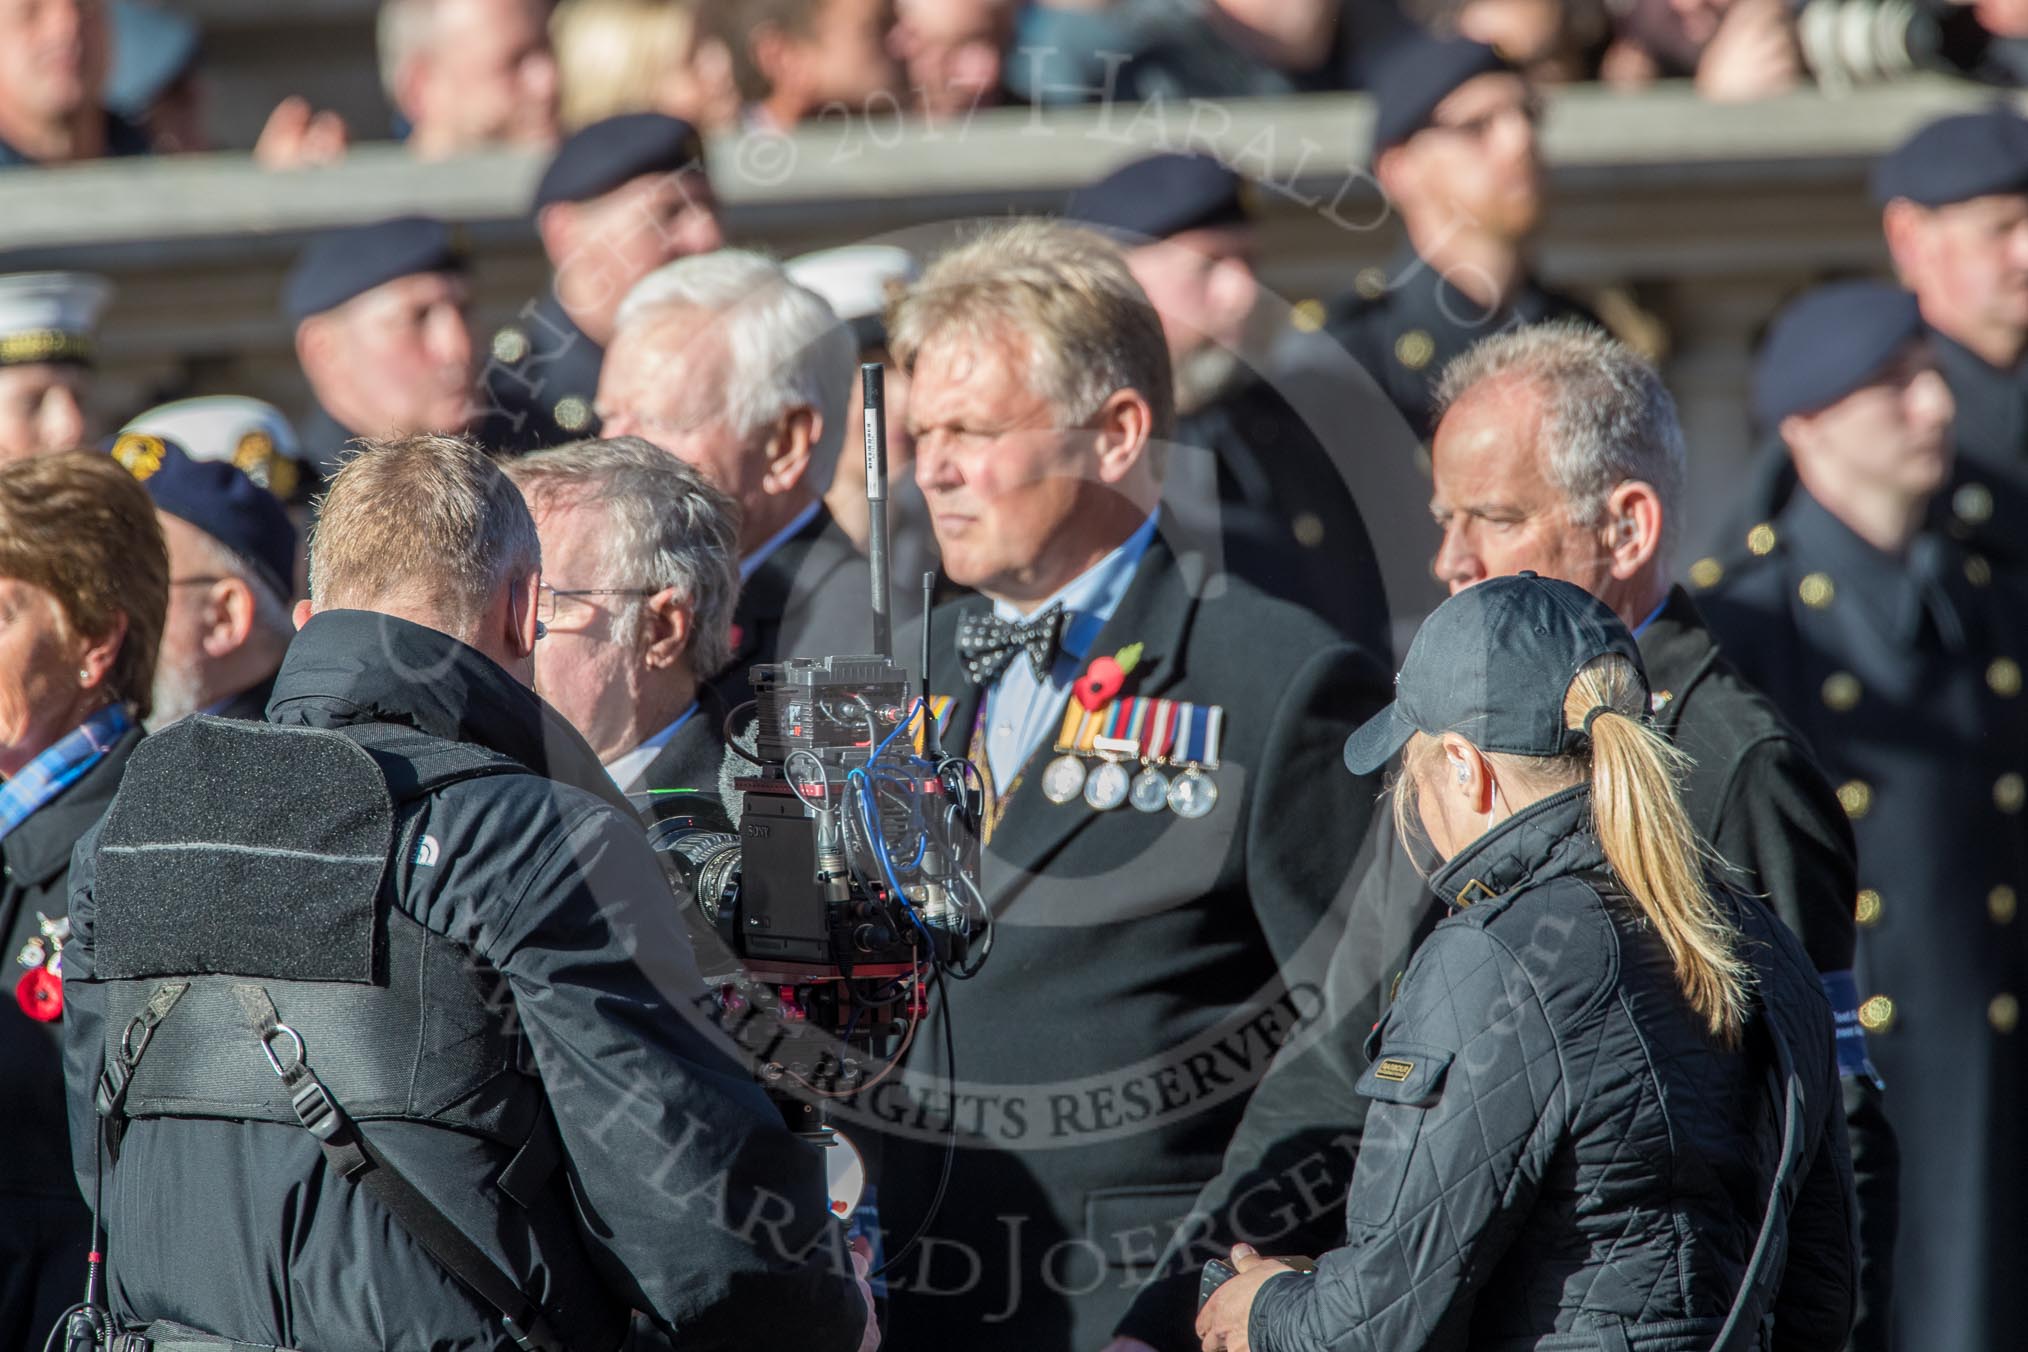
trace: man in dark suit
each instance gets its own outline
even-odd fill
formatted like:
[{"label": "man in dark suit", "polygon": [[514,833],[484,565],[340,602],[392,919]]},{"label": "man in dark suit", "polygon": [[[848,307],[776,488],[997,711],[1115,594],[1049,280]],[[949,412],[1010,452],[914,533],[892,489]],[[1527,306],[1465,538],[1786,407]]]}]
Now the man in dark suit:
[{"label": "man in dark suit", "polygon": [[[1684,589],[1670,586],[1670,560],[1684,476],[1683,444],[1673,402],[1653,369],[1600,331],[1568,322],[1517,330],[1486,341],[1446,370],[1439,391],[1431,508],[1443,533],[1432,571],[1454,593],[1490,578],[1531,570],[1581,585],[1610,606],[1635,635],[1648,676],[1656,722],[1694,761],[1684,786],[1685,807],[1703,839],[1738,870],[1729,882],[1769,903],[1804,942],[1834,1003],[1852,1014],[1854,860],[1850,827],[1814,759],[1777,711],[1729,665]],[[1197,1268],[1242,1239],[1269,1253],[1317,1253],[1343,1243],[1345,1198],[1368,1102],[1352,1090],[1366,1064],[1365,1040],[1386,1002],[1419,918],[1428,921],[1436,903],[1389,821],[1370,841],[1347,923],[1362,942],[1347,942],[1331,963],[1324,1033],[1315,1043],[1280,1061],[1251,1101],[1219,1176],[1198,1201],[1191,1239],[1166,1254],[1161,1276],[1138,1297],[1114,1350],[1192,1348]],[[1857,1029],[1840,1048],[1848,1112],[1860,1173],[1869,1327],[1882,1337],[1894,1227],[1894,1144]]]},{"label": "man in dark suit", "polygon": [[155,672],[150,726],[157,729],[195,712],[260,721],[295,628],[290,615],[298,536],[279,499],[230,462],[192,460],[176,442],[149,434],[128,432],[115,439],[111,453],[141,481],[153,500],[170,561],[169,600]]},{"label": "man in dark suit", "polygon": [[1784,509],[1700,578],[1699,603],[1745,675],[1764,689],[1820,754],[1859,843],[1857,1023],[1864,1028],[1885,1082],[1896,1131],[1904,1143],[1893,1345],[1957,1352],[2028,1344],[2028,1294],[1996,1254],[2018,1252],[2028,1235],[2028,1182],[2016,1131],[2028,1098],[2019,1013],[2028,978],[2017,897],[2028,884],[2027,716],[2021,671],[2028,654],[2028,575],[2014,560],[1978,553],[1937,525],[1931,502],[1950,483],[1952,397],[1912,296],[1884,283],[1844,282],[1807,295],[1777,317],[1755,368],[1754,411],[1789,446],[1800,481]]},{"label": "man in dark suit", "polygon": [[542,545],[544,570],[538,614],[545,628],[535,654],[536,691],[583,735],[620,789],[630,794],[716,793],[723,751],[722,712],[699,703],[699,685],[729,662],[729,619],[737,592],[737,506],[696,470],[637,437],[576,443],[519,457],[506,467],[529,504]]},{"label": "man in dark suit", "polygon": [[554,272],[552,286],[493,334],[479,379],[479,399],[485,405],[480,441],[496,453],[553,446],[599,433],[594,405],[605,348],[612,340],[616,311],[634,283],[670,260],[719,248],[725,241],[697,130],[681,119],[645,112],[625,114],[590,124],[563,141],[540,179],[533,200],[534,223]]},{"label": "man in dark suit", "polygon": [[996,1347],[1091,1347],[1101,1340],[1216,1162],[1251,1086],[1288,1029],[1314,1006],[1314,987],[1290,988],[1279,968],[1301,962],[1364,833],[1376,785],[1342,775],[1335,752],[1346,730],[1387,698],[1383,663],[1308,613],[1236,578],[1208,576],[1208,548],[1170,529],[1155,444],[1174,426],[1169,364],[1159,322],[1116,249],[1097,234],[1058,224],[1026,221],[994,231],[939,258],[896,310],[895,355],[913,374],[909,416],[922,486],[951,580],[981,593],[937,612],[929,686],[951,700],[945,746],[967,750],[986,794],[982,894],[996,922],[991,952],[973,979],[944,982],[914,1040],[910,1076],[921,1103],[911,1114],[888,1115],[880,1198],[890,1253],[921,1229],[923,1241],[888,1272],[892,1300],[886,1347],[947,1349],[984,1333]]},{"label": "man in dark suit", "polygon": [[641,437],[689,464],[738,503],[741,594],[732,618],[730,664],[707,682],[710,691],[727,711],[749,700],[748,671],[756,663],[872,652],[868,567],[822,503],[846,435],[845,414],[856,369],[854,340],[820,296],[790,280],[779,264],[753,253],[725,250],[669,263],[640,282],[619,310],[615,339],[600,378],[599,402],[608,435]]}]

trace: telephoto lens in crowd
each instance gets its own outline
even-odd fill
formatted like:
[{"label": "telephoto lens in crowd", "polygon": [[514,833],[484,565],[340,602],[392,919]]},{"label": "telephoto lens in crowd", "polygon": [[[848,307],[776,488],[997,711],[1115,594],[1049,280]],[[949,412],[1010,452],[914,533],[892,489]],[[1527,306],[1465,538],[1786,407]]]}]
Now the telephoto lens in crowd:
[{"label": "telephoto lens in crowd", "polygon": [[[2019,1345],[2028,1337],[2028,1298],[1991,1255],[2017,1250],[2028,1237],[2028,1182],[2016,1144],[2016,1119],[2028,1101],[2019,1002],[2028,989],[2016,896],[2028,883],[2028,751],[2021,669],[2028,660],[2028,581],[2015,561],[1974,551],[1937,526],[1930,502],[1950,481],[1952,396],[1915,298],[1884,283],[1846,282],[1806,295],[1777,317],[1754,369],[1755,415],[1782,435],[1800,482],[1783,511],[1753,529],[1741,548],[1703,568],[1699,601],[1732,657],[1817,749],[1858,838],[1859,1020],[1869,1039],[1903,1148],[1900,1223],[1893,1284],[1894,1345],[1959,1352]],[[1950,1092],[1933,1091],[1936,1066],[1951,1066]]]},{"label": "telephoto lens in crowd", "polygon": [[1123,248],[1129,269],[1158,312],[1171,356],[1178,419],[1164,493],[1172,512],[1212,512],[1227,549],[1226,567],[1270,594],[1297,602],[1325,617],[1346,636],[1376,652],[1391,651],[1387,601],[1374,552],[1348,482],[1362,459],[1341,439],[1337,454],[1257,369],[1253,328],[1261,289],[1254,268],[1257,238],[1241,176],[1208,155],[1168,153],[1137,160],[1071,195],[1065,214],[1073,221],[1107,233]]},{"label": "telephoto lens in crowd", "polygon": [[[1871,187],[1882,212],[1883,233],[1899,279],[1917,299],[1935,365],[1949,388],[1956,408],[1950,481],[1930,500],[1937,526],[1975,549],[2028,562],[2028,551],[2014,526],[2028,510],[2028,285],[2028,119],[2001,105],[1948,117],[1926,124],[1874,166]],[[1778,427],[1761,424],[1762,443],[1743,499],[1716,534],[1715,563],[1739,549],[1753,531],[1781,511],[1796,486],[1796,468]]]},{"label": "telephoto lens in crowd", "polygon": [[155,670],[150,728],[157,729],[196,712],[251,720],[261,720],[286,650],[295,633],[291,615],[298,534],[279,500],[231,463],[193,460],[175,441],[132,431],[113,440],[111,456],[144,485],[155,506],[169,561],[169,597]]},{"label": "telephoto lens in crowd", "polygon": [[7,1163],[0,1173],[0,1346],[38,1349],[83,1290],[91,1242],[90,1214],[70,1172],[62,1050],[72,848],[105,810],[142,735],[169,580],[167,560],[149,496],[104,454],[73,451],[0,466],[0,777],[0,952],[7,960],[9,998],[0,1003],[0,1149]]},{"label": "telephoto lens in crowd", "polygon": [[493,335],[481,378],[485,410],[481,439],[493,450],[531,450],[593,436],[598,429],[594,408],[606,348],[613,341],[618,309],[633,287],[651,272],[673,260],[718,249],[725,240],[700,137],[689,122],[657,113],[630,113],[598,121],[574,133],[560,145],[537,184],[533,202],[534,223],[553,273],[551,286]]},{"label": "telephoto lens in crowd", "polygon": [[[1609,607],[1633,636],[1649,680],[1651,724],[1691,759],[1681,783],[1681,804],[1699,840],[1728,862],[1720,879],[1746,896],[1762,898],[1801,942],[1841,1017],[1838,1049],[1864,1225],[1866,1314],[1857,1347],[1883,1347],[1895,1215],[1895,1142],[1853,1013],[1855,862],[1850,825],[1815,758],[1770,703],[1727,661],[1686,589],[1671,585],[1683,513],[1686,455],[1675,406],[1656,371],[1625,345],[1588,326],[1562,320],[1488,338],[1452,363],[1440,380],[1430,509],[1442,534],[1432,569],[1453,594],[1526,569],[1582,587]],[[1199,1200],[1193,1229],[1177,1238],[1119,1331],[1157,1348],[1190,1347],[1198,1265],[1242,1238],[1265,1252],[1314,1252],[1344,1242],[1343,1197],[1372,1100],[1353,1087],[1370,1062],[1364,1044],[1417,927],[1442,912],[1423,875],[1383,818],[1362,858],[1352,926],[1331,963],[1324,1036],[1280,1060],[1250,1102],[1220,1175]]]},{"label": "telephoto lens in crowd", "polygon": [[87,273],[41,272],[0,276],[0,462],[82,447],[92,433],[91,390],[99,316],[113,293],[109,282]]},{"label": "telephoto lens in crowd", "polygon": [[739,592],[738,505],[690,466],[638,437],[569,444],[510,460],[506,468],[530,506],[542,545],[545,575],[538,593],[538,617],[548,630],[535,655],[535,690],[583,735],[617,786],[627,793],[716,792],[723,755],[722,713],[699,704],[700,686],[731,662],[731,616]]},{"label": "telephoto lens in crowd", "polygon": [[109,24],[102,0],[46,0],[36,4],[16,4],[0,9],[0,168],[63,164],[107,157],[147,154],[151,148],[146,133],[132,122],[108,110],[102,96],[111,61]]},{"label": "telephoto lens in crowd", "polygon": [[1277,356],[1293,376],[1331,366],[1334,352],[1347,352],[1382,387],[1416,436],[1426,440],[1434,430],[1433,380],[1464,348],[1504,327],[1566,317],[1597,322],[1579,302],[1542,286],[1531,271],[1530,248],[1543,206],[1543,173],[1536,135],[1540,108],[1537,92],[1492,47],[1465,39],[1406,34],[1386,46],[1373,91],[1372,173],[1402,224],[1406,240],[1392,262],[1360,271],[1350,293],[1326,302],[1305,301],[1290,314],[1293,328]]},{"label": "telephoto lens in crowd", "polygon": [[1347,1243],[1310,1264],[1263,1257],[1243,1243],[1196,1320],[1202,1348],[1277,1352],[1577,1345],[1668,1348],[1757,1347],[1776,1328],[1783,1346],[1835,1352],[1846,1344],[1857,1282],[1849,1165],[1832,1043],[1835,1023],[1803,945],[1763,906],[1716,883],[1672,782],[1682,756],[1649,722],[1651,695],[1633,637],[1603,602],[1572,584],[1526,572],[1468,587],[1425,620],[1402,666],[1395,702],[1347,741],[1346,767],[1364,775],[1401,756],[1393,803],[1399,840],[1419,842],[1433,862],[1429,886],[1454,909],[1420,946],[1370,1043],[1372,1058],[1356,1089],[1372,1101],[1347,1202]]},{"label": "telephoto lens in crowd", "polygon": [[493,146],[549,147],[558,135],[559,78],[549,34],[550,0],[381,0],[377,23],[380,75],[404,141],[418,158],[435,161]]},{"label": "telephoto lens in crowd", "polygon": [[741,593],[732,620],[731,661],[707,686],[722,716],[752,698],[749,668],[790,658],[873,652],[868,565],[823,502],[849,431],[844,418],[855,376],[854,339],[819,295],[791,281],[780,264],[751,252],[724,250],[667,264],[640,282],[620,310],[616,339],[599,381],[599,409],[609,435],[640,436],[693,466],[739,504]]},{"label": "telephoto lens in crowd", "polygon": [[528,687],[541,634],[539,536],[519,492],[474,443],[426,435],[365,445],[330,483],[311,545],[310,592],[263,724],[195,715],[145,739],[109,812],[79,846],[71,882],[64,1035],[74,1181],[103,1208],[103,1307],[83,1317],[174,1347],[608,1349],[637,1309],[685,1347],[872,1347],[871,1305],[828,1205],[819,1152],[793,1137],[730,1046],[689,1008],[706,997],[674,900],[636,819],[584,741]]},{"label": "telephoto lens in crowd", "polygon": [[1340,640],[1322,620],[1237,578],[1209,576],[1219,542],[1187,539],[1162,507],[1162,448],[1175,427],[1168,349],[1158,318],[1115,247],[1094,231],[1030,220],[993,229],[935,259],[890,316],[891,348],[912,379],[908,417],[917,470],[951,582],[979,593],[935,612],[927,678],[933,698],[948,699],[946,745],[964,748],[985,789],[982,894],[996,921],[995,955],[973,979],[950,983],[913,1046],[911,1072],[934,1081],[919,1109],[887,1115],[880,1203],[890,1243],[929,1227],[911,1259],[890,1271],[890,1346],[946,1349],[987,1329],[1008,1346],[1094,1347],[1104,1340],[1171,1229],[1215,1170],[1246,1093],[1285,1032],[1314,1007],[1313,992],[1291,990],[1278,972],[1314,939],[1370,817],[1375,785],[1339,772],[1337,749],[1355,722],[1384,702],[1384,660]]},{"label": "telephoto lens in crowd", "polygon": [[458,433],[469,426],[475,416],[473,343],[467,317],[470,293],[465,255],[451,228],[431,218],[403,217],[321,233],[304,248],[284,281],[280,306],[294,329],[295,353],[316,405],[302,426],[302,445],[321,478],[332,476],[354,438],[383,439],[417,432]]}]

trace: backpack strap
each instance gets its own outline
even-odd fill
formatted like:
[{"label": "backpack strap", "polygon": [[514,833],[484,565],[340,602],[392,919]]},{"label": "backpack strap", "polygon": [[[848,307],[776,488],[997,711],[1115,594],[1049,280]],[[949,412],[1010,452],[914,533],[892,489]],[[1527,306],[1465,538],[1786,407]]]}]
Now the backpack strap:
[{"label": "backpack strap", "polygon": [[1787,1249],[1787,1221],[1793,1187],[1797,1180],[1803,1149],[1802,1119],[1805,1095],[1787,1040],[1782,1036],[1772,1003],[1763,999],[1760,1018],[1752,1026],[1771,1047],[1770,1088],[1782,1118],[1782,1135],[1778,1165],[1769,1187],[1766,1208],[1751,1256],[1725,1324],[1713,1346],[1713,1352],[1748,1352],[1762,1337],[1772,1319],[1773,1300],[1785,1265]]}]

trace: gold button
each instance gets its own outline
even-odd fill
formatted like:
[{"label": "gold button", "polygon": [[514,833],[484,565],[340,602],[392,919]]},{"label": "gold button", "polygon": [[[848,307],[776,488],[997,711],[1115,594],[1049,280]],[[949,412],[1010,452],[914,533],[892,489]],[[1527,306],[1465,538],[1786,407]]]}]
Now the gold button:
[{"label": "gold button", "polygon": [[1322,328],[1326,311],[1322,302],[1314,298],[1309,298],[1298,303],[1291,309],[1290,320],[1291,326],[1302,332],[1315,332]]},{"label": "gold button", "polygon": [[1379,298],[1387,290],[1387,277],[1385,271],[1376,265],[1360,269],[1354,280],[1354,289],[1362,298],[1370,300]]},{"label": "gold button", "polygon": [[1749,551],[1756,556],[1765,556],[1774,549],[1776,542],[1776,533],[1771,524],[1762,523],[1753,527],[1748,533],[1746,540]]},{"label": "gold button", "polygon": [[1981,524],[1992,516],[1993,500],[1990,492],[1982,483],[1968,482],[1957,488],[1952,499],[1952,510],[1959,519],[1972,524]]},{"label": "gold button", "polygon": [[1826,678],[1821,687],[1822,700],[1827,707],[1837,712],[1850,711],[1860,700],[1864,691],[1861,682],[1850,672],[1838,671]]},{"label": "gold button", "polygon": [[2023,776],[2015,772],[2006,772],[1995,781],[1993,792],[1995,806],[2003,813],[2012,815],[2019,812],[2028,800],[2028,783],[2024,783]]},{"label": "gold button", "polygon": [[2019,1000],[2012,993],[2002,993],[1993,997],[1989,1003],[1988,1012],[1989,1020],[1994,1030],[2004,1035],[2012,1033],[2018,1025],[2020,1014]]},{"label": "gold button", "polygon": [[1837,798],[1850,818],[1855,820],[1865,817],[1872,804],[1872,789],[1866,782],[1855,779],[1841,784],[1836,791]]},{"label": "gold button", "polygon": [[1724,572],[1723,565],[1715,558],[1707,557],[1699,560],[1692,565],[1688,574],[1692,584],[1701,589],[1707,589],[1715,585],[1722,579]]},{"label": "gold button", "polygon": [[1821,609],[1830,605],[1835,595],[1835,587],[1829,575],[1822,572],[1814,572],[1805,576],[1798,585],[1799,596],[1806,605],[1812,608]]},{"label": "gold button", "polygon": [[518,328],[510,326],[497,331],[492,340],[491,350],[494,357],[503,363],[512,364],[520,362],[528,353],[529,343],[527,336]]},{"label": "gold button", "polygon": [[560,400],[555,407],[555,419],[558,425],[568,431],[577,431],[583,429],[590,420],[590,410],[585,400],[573,395]]},{"label": "gold button", "polygon": [[1411,370],[1419,370],[1426,366],[1435,354],[1435,343],[1429,333],[1420,329],[1412,329],[1400,336],[1395,343],[1394,351],[1398,361]]},{"label": "gold button", "polygon": [[1879,922],[1882,903],[1879,891],[1869,888],[1860,890],[1857,896],[1855,908],[1855,920],[1861,926],[1871,926]]},{"label": "gold button", "polygon": [[1864,1001],[1859,1008],[1858,1017],[1863,1028],[1870,1032],[1884,1032],[1893,1024],[1897,1013],[1895,1002],[1887,996],[1875,995]]},{"label": "gold button", "polygon": [[1990,890],[1986,899],[1990,918],[1996,924],[2004,926],[2012,922],[2017,910],[2017,895],[2013,887],[2003,884],[1996,886]]},{"label": "gold button", "polygon": [[1325,528],[1321,520],[1316,514],[1306,511],[1297,513],[1292,521],[1292,530],[1297,542],[1307,548],[1315,548],[1323,543],[1326,533]]},{"label": "gold button", "polygon": [[1984,587],[1990,584],[1992,574],[1990,564],[1983,556],[1973,555],[1967,558],[1964,565],[1965,574],[1969,582],[1976,587]]},{"label": "gold button", "polygon": [[2019,664],[2010,658],[2002,657],[1990,662],[1986,672],[1986,679],[1990,689],[2003,698],[2011,698],[2019,694],[2022,687],[2022,673]]}]

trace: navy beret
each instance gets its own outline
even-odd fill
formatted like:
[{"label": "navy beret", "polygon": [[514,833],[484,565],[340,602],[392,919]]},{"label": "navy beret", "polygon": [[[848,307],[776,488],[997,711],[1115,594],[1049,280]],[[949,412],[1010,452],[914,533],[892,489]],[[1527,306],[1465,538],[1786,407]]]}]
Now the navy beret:
[{"label": "navy beret", "polygon": [[189,523],[246,560],[285,604],[293,597],[298,535],[279,499],[230,462],[192,459],[175,441],[149,434],[128,432],[107,441],[107,451],[144,485],[159,510]]},{"label": "navy beret", "polygon": [[1836,402],[1879,375],[1908,343],[1926,333],[1915,296],[1887,282],[1846,281],[1818,288],[1787,306],[1774,320],[1760,350],[1752,377],[1752,409],[1762,427],[1771,429],[1789,415],[1816,411]]},{"label": "navy beret", "polygon": [[334,229],[313,237],[283,282],[282,307],[285,317],[295,323],[333,308],[389,281],[414,274],[463,271],[465,262],[451,227],[437,220],[421,217],[402,217],[371,224]]},{"label": "navy beret", "polygon": [[1899,197],[1927,206],[1942,206],[1986,195],[2028,192],[2028,120],[2005,106],[1996,105],[1981,112],[1946,117],[1927,124],[1876,164],[1872,177],[1873,198],[1882,205]]},{"label": "navy beret", "polygon": [[612,117],[587,125],[563,141],[538,182],[533,204],[535,211],[558,202],[579,202],[596,198],[640,176],[703,167],[702,137],[688,121],[656,113],[633,113]]},{"label": "navy beret", "polygon": [[1069,198],[1064,214],[1071,220],[1120,236],[1127,245],[1169,237],[1189,230],[1242,223],[1248,219],[1241,176],[1209,155],[1165,152],[1131,162],[1094,183],[1076,190]]},{"label": "navy beret", "polygon": [[1373,155],[1400,144],[1428,125],[1437,106],[1451,93],[1480,74],[1511,72],[1515,69],[1490,46],[1462,38],[1441,38],[1415,31],[1391,41],[1376,58],[1372,92],[1375,108],[1372,144]]}]

